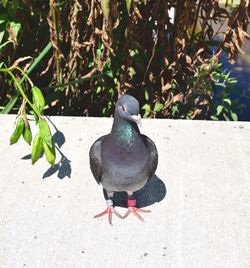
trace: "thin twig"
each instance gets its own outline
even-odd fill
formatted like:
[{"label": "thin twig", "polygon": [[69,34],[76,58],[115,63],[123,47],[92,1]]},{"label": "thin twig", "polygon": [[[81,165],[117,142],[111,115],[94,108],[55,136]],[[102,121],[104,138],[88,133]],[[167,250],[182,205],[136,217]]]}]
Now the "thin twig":
[{"label": "thin twig", "polygon": [[158,31],[156,37],[155,35],[155,39],[154,46],[153,47],[151,56],[147,66],[146,71],[145,71],[143,80],[142,84],[145,84],[145,80],[150,66],[154,56],[156,47],[158,40]]}]

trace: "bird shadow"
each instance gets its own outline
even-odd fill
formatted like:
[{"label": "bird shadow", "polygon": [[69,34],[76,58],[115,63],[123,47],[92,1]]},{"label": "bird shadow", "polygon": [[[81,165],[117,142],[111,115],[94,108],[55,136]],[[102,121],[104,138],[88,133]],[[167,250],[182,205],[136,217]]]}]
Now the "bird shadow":
[{"label": "bird shadow", "polygon": [[[133,197],[136,199],[138,208],[141,208],[149,206],[157,202],[161,202],[165,197],[167,193],[167,189],[165,184],[160,178],[155,175],[146,183],[146,184],[142,189],[133,193]],[[115,192],[113,197],[113,201],[115,206],[123,207],[127,207],[127,202],[128,196],[126,192]],[[108,197],[105,189],[103,190],[105,199]]]}]

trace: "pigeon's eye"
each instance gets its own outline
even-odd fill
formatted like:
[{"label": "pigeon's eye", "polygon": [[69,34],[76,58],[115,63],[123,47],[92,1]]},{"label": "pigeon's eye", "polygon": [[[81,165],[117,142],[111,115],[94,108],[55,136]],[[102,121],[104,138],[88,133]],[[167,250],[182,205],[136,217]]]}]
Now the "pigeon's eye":
[{"label": "pigeon's eye", "polygon": [[124,111],[125,113],[126,109],[124,106],[123,106],[121,106],[122,111]]}]

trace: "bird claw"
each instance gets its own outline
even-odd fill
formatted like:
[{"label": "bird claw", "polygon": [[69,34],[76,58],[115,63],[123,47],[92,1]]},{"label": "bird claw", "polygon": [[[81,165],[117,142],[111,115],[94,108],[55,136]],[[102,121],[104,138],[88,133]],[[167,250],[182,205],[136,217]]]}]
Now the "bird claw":
[{"label": "bird claw", "polygon": [[122,218],[124,218],[114,209],[115,208],[111,205],[107,207],[104,211],[99,214],[95,215],[94,218],[96,218],[104,216],[104,215],[108,214],[108,220],[111,225],[112,225],[112,214],[115,214],[117,217]]},{"label": "bird claw", "polygon": [[133,213],[140,221],[144,222],[144,220],[140,214],[139,215],[139,211],[141,213],[147,213],[151,211],[149,210],[147,210],[135,207],[128,207],[128,209],[126,213],[122,218],[124,219],[125,218],[131,213]]}]

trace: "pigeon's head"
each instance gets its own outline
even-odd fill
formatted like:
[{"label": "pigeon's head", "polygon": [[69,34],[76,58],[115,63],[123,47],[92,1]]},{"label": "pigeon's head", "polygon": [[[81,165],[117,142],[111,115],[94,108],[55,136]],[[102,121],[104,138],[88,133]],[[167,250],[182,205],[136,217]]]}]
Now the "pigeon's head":
[{"label": "pigeon's head", "polygon": [[116,113],[122,118],[126,120],[133,121],[137,123],[139,125],[141,125],[141,117],[139,111],[139,102],[132,96],[128,95],[124,95],[120,97],[116,105]]}]

